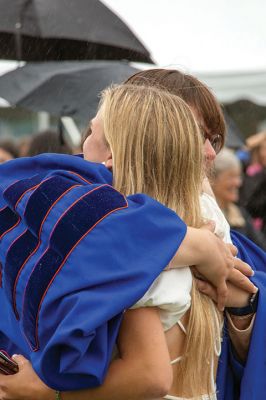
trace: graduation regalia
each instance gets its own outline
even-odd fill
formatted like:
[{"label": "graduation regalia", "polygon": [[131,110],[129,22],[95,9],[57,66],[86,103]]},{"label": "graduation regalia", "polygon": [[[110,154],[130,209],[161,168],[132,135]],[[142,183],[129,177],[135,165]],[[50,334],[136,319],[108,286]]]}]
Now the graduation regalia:
[{"label": "graduation regalia", "polygon": [[112,177],[108,170],[101,164],[90,163],[74,156],[45,154],[31,158],[13,160],[0,166],[0,251],[1,273],[0,304],[1,309],[0,330],[0,348],[16,349],[30,359],[36,372],[47,385],[60,390],[69,390],[100,385],[106,373],[124,310],[134,304],[146,291],[153,281],[169,262],[176,252],[186,233],[186,226],[175,213],[147,196],[139,194],[126,198],[110,186]]},{"label": "graduation regalia", "polygon": [[225,325],[224,338],[222,346],[222,353],[219,360],[217,380],[218,400],[265,400],[266,396],[266,352],[265,352],[266,338],[266,253],[252,242],[241,234],[231,230],[231,236],[233,243],[238,249],[238,257],[249,264],[254,270],[256,274],[252,278],[253,283],[259,288],[258,306],[253,328],[247,360],[245,365],[240,364],[236,358],[230,344],[230,342]]}]

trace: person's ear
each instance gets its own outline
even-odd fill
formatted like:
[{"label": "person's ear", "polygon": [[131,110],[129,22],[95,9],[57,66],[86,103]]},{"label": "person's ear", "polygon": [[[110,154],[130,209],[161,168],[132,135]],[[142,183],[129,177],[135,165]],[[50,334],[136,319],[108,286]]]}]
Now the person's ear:
[{"label": "person's ear", "polygon": [[107,169],[112,170],[113,166],[112,152],[111,154],[111,151],[108,155],[107,159],[105,160],[105,164],[106,168],[109,168]]}]

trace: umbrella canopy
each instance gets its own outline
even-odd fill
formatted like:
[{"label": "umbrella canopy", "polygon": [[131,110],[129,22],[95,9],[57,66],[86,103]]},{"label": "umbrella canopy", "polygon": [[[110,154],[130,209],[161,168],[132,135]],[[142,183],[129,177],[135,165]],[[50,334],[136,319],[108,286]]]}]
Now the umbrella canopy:
[{"label": "umbrella canopy", "polygon": [[112,61],[91,61],[89,62],[65,62],[29,63],[24,66],[0,76],[0,96],[6,100],[12,105],[24,107],[34,111],[46,111],[53,115],[62,116],[70,116],[86,123],[96,112],[99,100],[99,93],[112,83],[120,83],[139,70],[124,62]]},{"label": "umbrella canopy", "polygon": [[108,8],[98,0],[0,0],[0,59],[14,59],[28,61],[34,61],[107,59],[119,60],[124,59],[133,61],[152,62],[148,51],[123,21]]}]

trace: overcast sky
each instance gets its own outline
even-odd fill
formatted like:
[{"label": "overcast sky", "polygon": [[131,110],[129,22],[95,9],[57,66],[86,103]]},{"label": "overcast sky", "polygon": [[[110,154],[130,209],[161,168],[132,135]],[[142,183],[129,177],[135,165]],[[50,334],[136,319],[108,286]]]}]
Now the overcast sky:
[{"label": "overcast sky", "polygon": [[189,71],[229,71],[266,70],[266,0],[104,0],[103,2],[119,14],[130,26],[149,49],[154,59],[162,66],[172,66],[181,67]]},{"label": "overcast sky", "polygon": [[[127,23],[149,49],[153,58],[160,66],[181,68],[190,72],[217,72],[266,70],[266,0],[102,0]],[[0,73],[10,68],[10,64],[0,62]]]}]

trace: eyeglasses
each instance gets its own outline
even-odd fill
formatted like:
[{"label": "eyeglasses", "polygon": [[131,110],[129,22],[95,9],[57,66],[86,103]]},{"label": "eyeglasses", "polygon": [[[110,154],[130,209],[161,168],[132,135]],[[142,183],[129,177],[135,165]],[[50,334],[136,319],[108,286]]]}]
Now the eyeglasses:
[{"label": "eyeglasses", "polygon": [[222,135],[218,134],[209,134],[209,133],[205,131],[201,131],[205,142],[208,139],[214,150],[217,155],[223,147],[223,140]]}]

